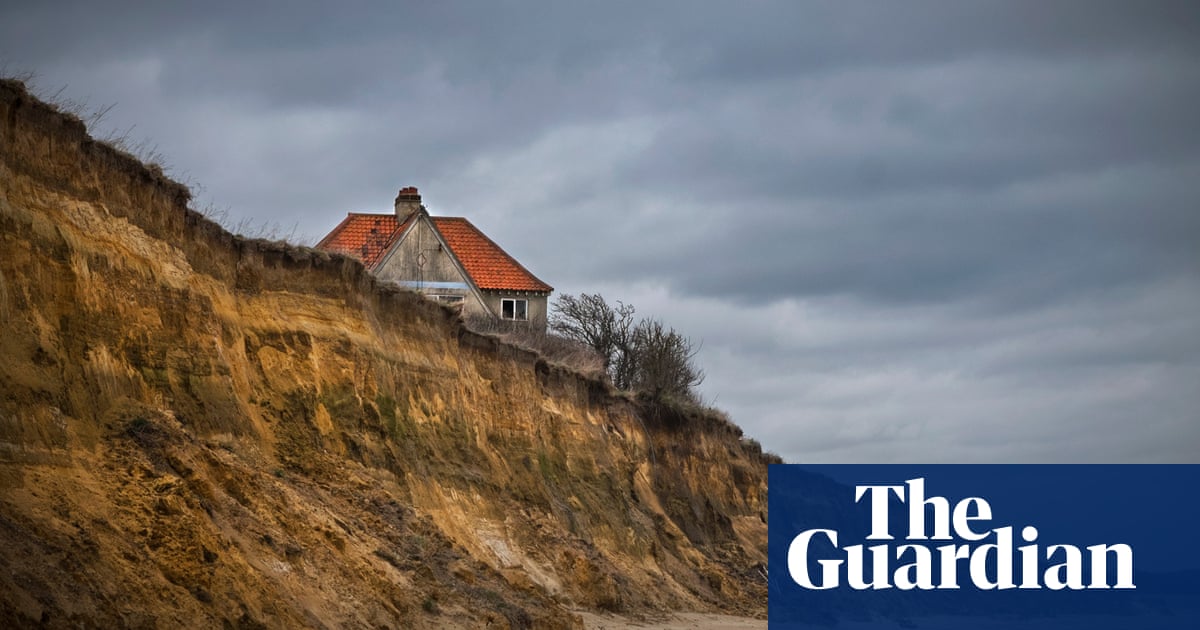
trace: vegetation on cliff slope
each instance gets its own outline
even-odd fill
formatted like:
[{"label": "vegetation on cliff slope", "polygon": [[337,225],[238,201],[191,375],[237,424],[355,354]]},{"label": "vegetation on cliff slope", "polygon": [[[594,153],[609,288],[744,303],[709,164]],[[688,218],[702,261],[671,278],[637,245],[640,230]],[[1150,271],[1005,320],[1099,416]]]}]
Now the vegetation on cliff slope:
[{"label": "vegetation on cliff slope", "polygon": [[0,545],[0,616],[18,626],[431,627],[573,627],[579,622],[570,610],[715,610],[764,614],[766,458],[725,419],[618,395],[605,383],[550,364],[537,355],[465,329],[452,313],[413,294],[379,286],[356,261],[315,251],[235,237],[188,207],[189,190],[89,136],[82,123],[37,100],[15,82],[0,82]]}]

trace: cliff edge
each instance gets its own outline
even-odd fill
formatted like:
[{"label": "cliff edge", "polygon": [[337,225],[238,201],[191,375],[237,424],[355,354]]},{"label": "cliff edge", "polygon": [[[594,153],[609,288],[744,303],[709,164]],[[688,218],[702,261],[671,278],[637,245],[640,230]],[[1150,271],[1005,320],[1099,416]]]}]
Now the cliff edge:
[{"label": "cliff edge", "polygon": [[410,293],[379,285],[355,260],[302,248],[235,237],[188,207],[189,190],[118,150],[89,138],[82,122],[33,97],[18,82],[2,81],[0,99],[0,617],[15,627],[579,627],[578,609],[634,614],[687,610],[766,615],[766,457],[731,424],[714,414],[650,406],[490,337],[469,332],[450,311]]}]

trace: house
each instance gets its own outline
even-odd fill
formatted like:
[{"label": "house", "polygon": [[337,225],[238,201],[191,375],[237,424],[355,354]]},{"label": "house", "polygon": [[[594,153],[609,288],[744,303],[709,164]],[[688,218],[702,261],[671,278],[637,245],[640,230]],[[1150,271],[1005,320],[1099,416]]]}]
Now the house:
[{"label": "house", "polygon": [[466,317],[488,317],[503,321],[521,322],[544,329],[547,315],[547,298],[554,289],[535,276],[464,217],[430,217],[415,186],[399,190],[393,214],[352,213],[316,245],[317,249],[345,254],[358,259],[379,279],[415,290],[443,303],[459,305]]}]

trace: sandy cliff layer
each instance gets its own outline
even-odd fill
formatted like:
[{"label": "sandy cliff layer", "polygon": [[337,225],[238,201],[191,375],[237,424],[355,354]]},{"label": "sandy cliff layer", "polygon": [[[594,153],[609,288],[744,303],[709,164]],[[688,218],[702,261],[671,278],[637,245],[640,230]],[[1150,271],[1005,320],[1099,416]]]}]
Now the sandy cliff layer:
[{"label": "sandy cliff layer", "polygon": [[87,137],[83,125],[31,97],[18,83],[1,83],[0,105],[0,617],[19,626],[254,627],[571,627],[579,622],[570,609],[622,611],[703,610],[764,614],[766,460],[721,418],[647,410],[600,384],[547,364],[531,354],[465,331],[450,313],[411,294],[380,287],[352,260],[234,237],[186,207],[189,192],[157,171]]}]

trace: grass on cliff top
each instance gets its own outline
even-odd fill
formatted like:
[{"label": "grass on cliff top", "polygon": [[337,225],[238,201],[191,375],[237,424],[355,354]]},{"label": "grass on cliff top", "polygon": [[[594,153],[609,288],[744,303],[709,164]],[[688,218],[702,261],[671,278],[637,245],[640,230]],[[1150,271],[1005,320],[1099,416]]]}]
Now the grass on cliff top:
[{"label": "grass on cliff top", "polygon": [[[66,96],[69,86],[65,84],[52,91],[37,86],[37,74],[32,71],[14,71],[4,64],[0,69],[0,82],[13,91],[24,94],[69,121],[83,126],[88,138],[145,169],[153,178],[169,182],[186,190],[190,200],[195,200],[206,188],[184,172],[180,172],[169,162],[167,157],[150,138],[135,138],[133,125],[126,128],[114,127],[108,122],[109,115],[117,107],[116,103],[93,105],[86,99],[79,99]],[[199,206],[192,205],[191,209],[212,221],[231,234],[245,239],[270,242],[280,245],[302,248],[313,239],[298,235],[299,222],[288,225],[264,220],[260,222],[250,217],[233,218],[229,207],[209,201]]]}]

